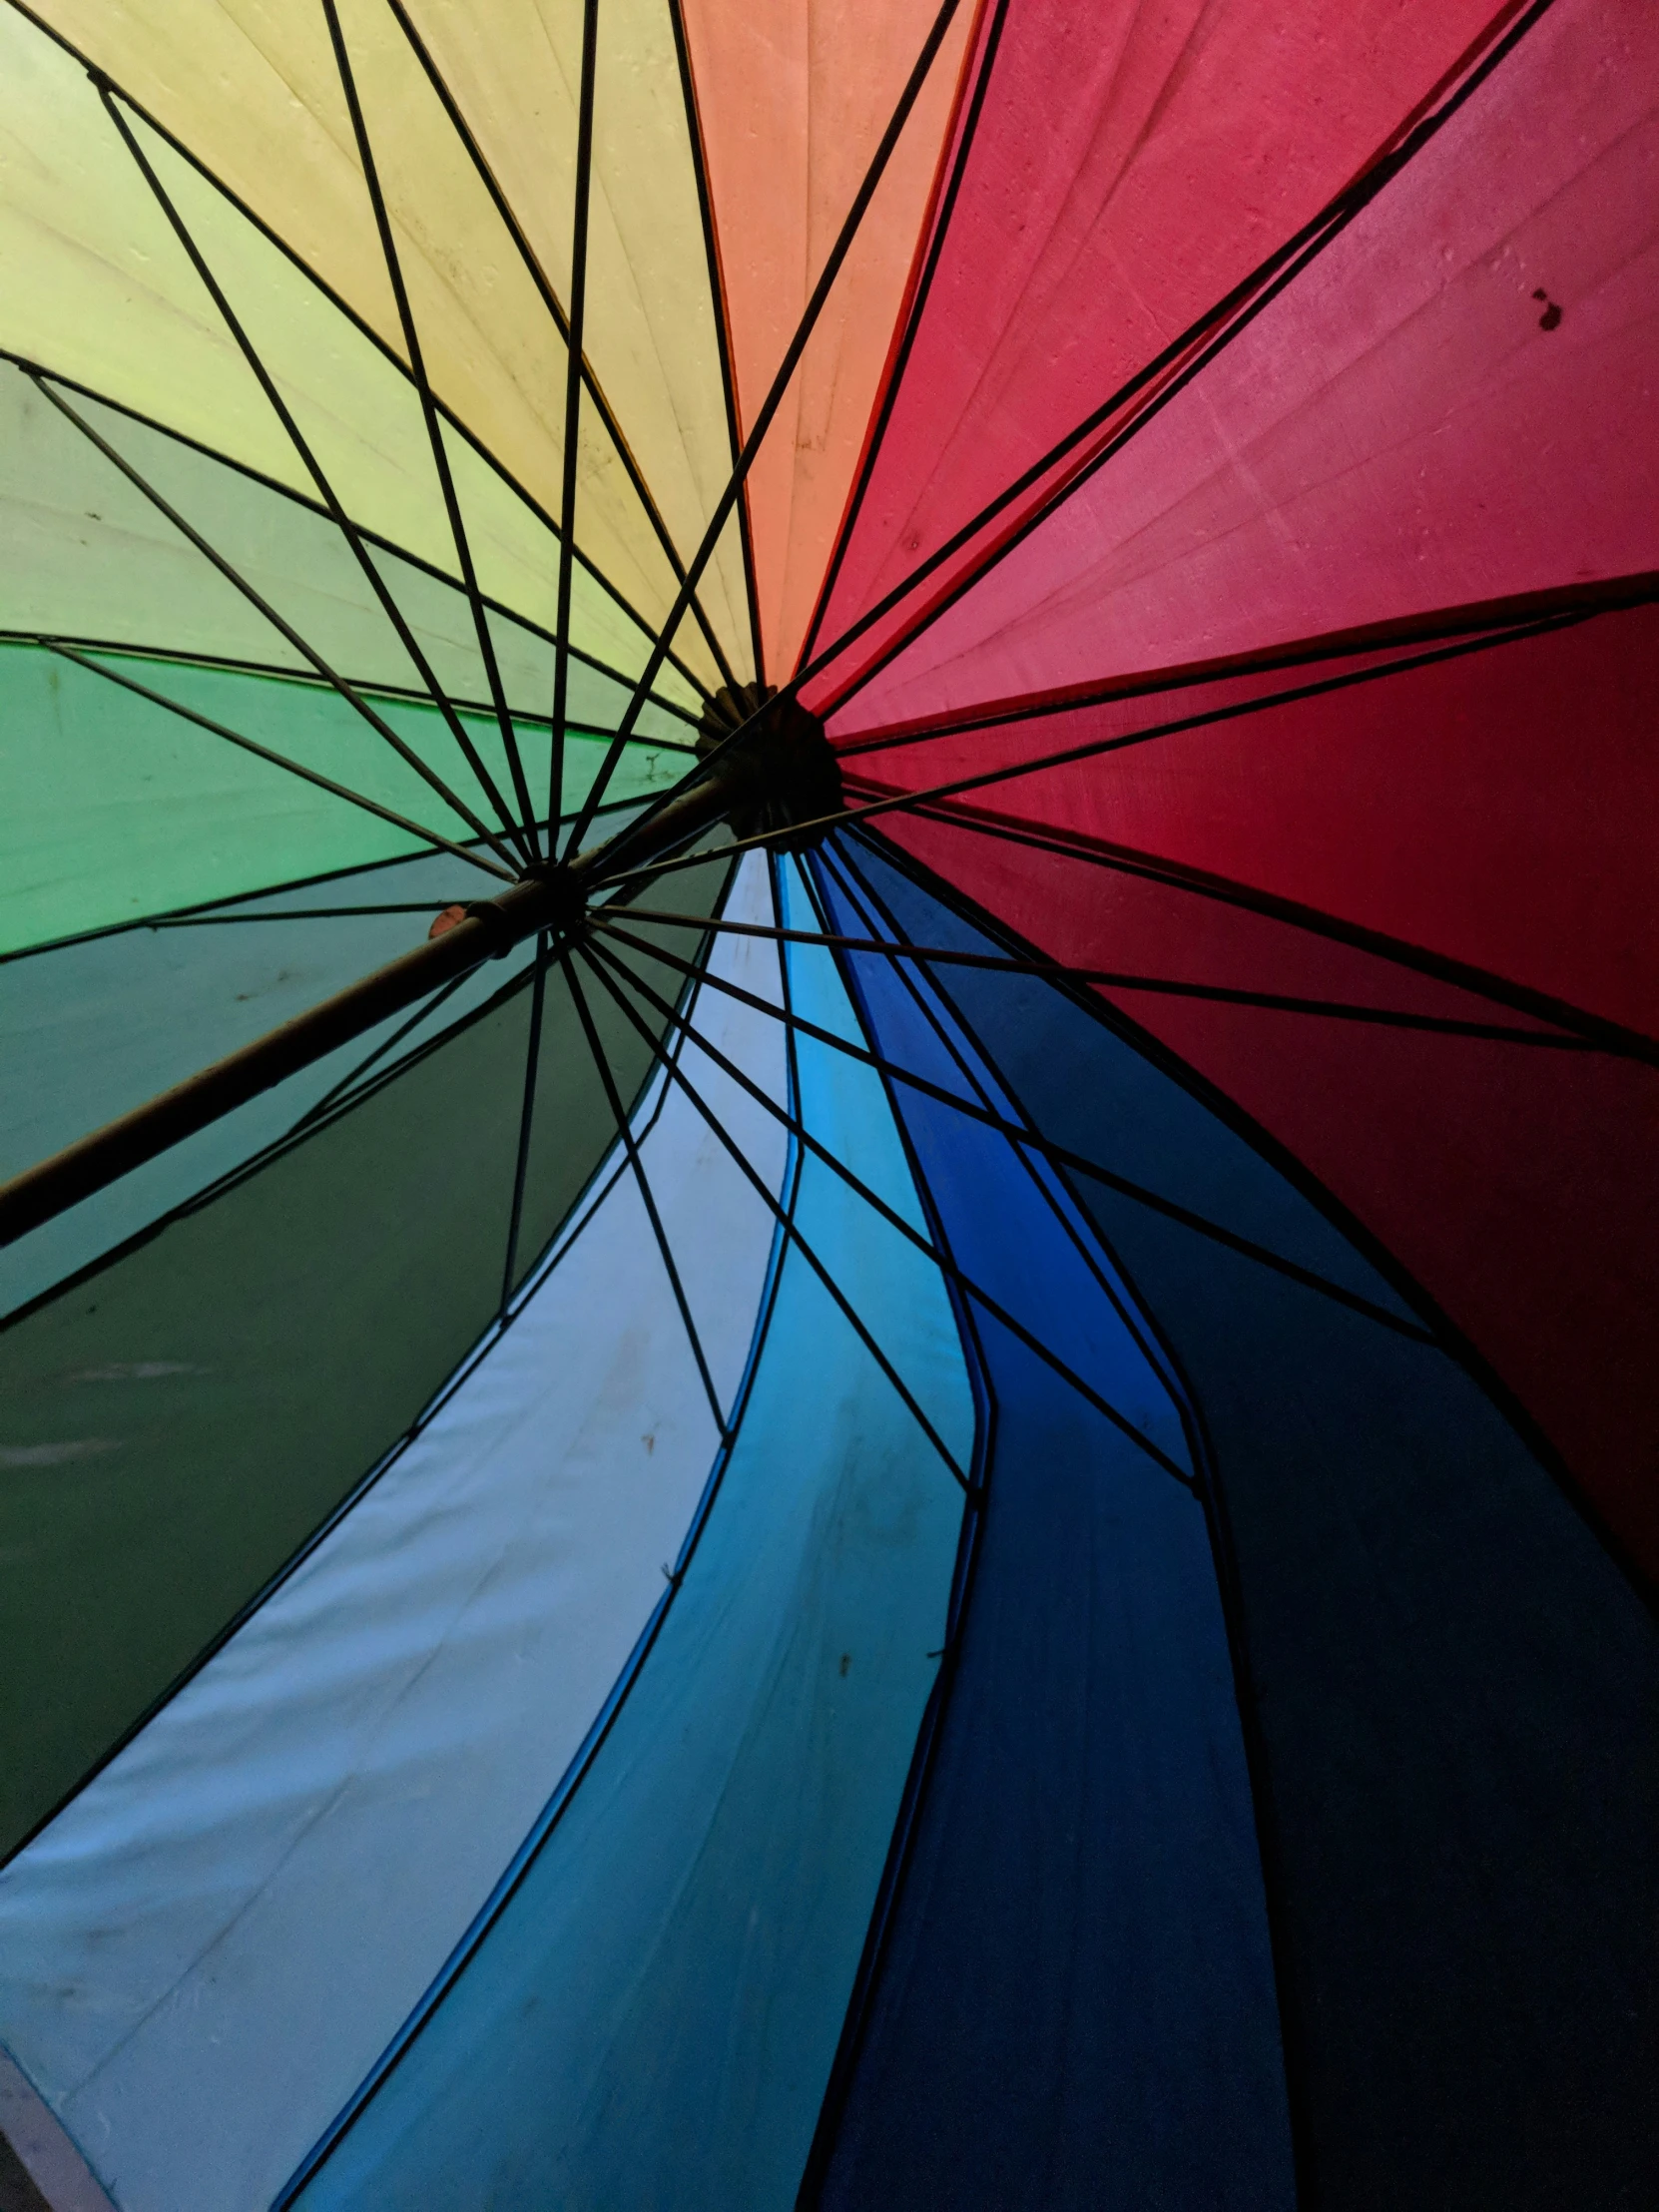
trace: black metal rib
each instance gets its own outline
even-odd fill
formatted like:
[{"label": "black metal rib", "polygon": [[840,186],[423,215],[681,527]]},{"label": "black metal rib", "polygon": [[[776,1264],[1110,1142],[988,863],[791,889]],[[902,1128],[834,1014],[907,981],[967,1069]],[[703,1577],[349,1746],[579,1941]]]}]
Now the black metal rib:
[{"label": "black metal rib", "polygon": [[[658,637],[590,795],[593,805],[602,797],[628,735],[632,732],[648,687],[661,666],[693,590],[711,556],[803,354],[960,0],[943,1],[818,279],[813,292],[688,571],[687,578]],[[588,826],[585,812],[572,834],[573,847]]]},{"label": "black metal rib", "polygon": [[[1018,837],[1018,833],[966,812],[943,810],[935,802],[1195,728],[1236,719],[1273,706],[1315,697],[1561,628],[1586,617],[1552,618],[1494,638],[1479,637],[1370,670],[1357,671],[1172,722],[1127,737],[1099,740],[908,793],[890,795],[797,827],[798,831],[852,827],[866,819],[903,810],[960,827]],[[1247,891],[1245,886],[1228,883],[1219,895],[1348,942],[1585,1036],[1604,1050],[1659,1064],[1659,1041],[1559,1000],[1474,967],[1374,932],[1355,929],[1318,910]],[[1154,874],[1165,868],[1168,881],[1195,888],[1206,880],[1198,870],[1182,870],[1142,854],[1130,854],[1125,864],[1095,849],[1093,856],[1103,865],[1127,864],[1131,872]],[[671,858],[622,870],[614,881],[632,886],[689,863]],[[767,840],[763,836],[733,840],[719,849],[722,856],[731,857]],[[1088,856],[1077,846],[1039,835],[1025,839],[1043,847]]]},{"label": "black metal rib", "polygon": [[1093,846],[995,818],[922,809],[923,818],[1000,840],[1017,843],[1242,908],[1364,952],[1577,1034],[1596,1049],[1651,1065],[1659,1065],[1659,1040],[1572,1003],[1453,958],[1246,884],[1126,847]]},{"label": "black metal rib", "polygon": [[840,706],[1065,501],[1251,323],[1307,266],[1319,257],[1451,119],[1554,1],[1535,0],[1525,13],[1462,80],[1435,112],[1421,120],[1391,154],[1384,155],[1183,333],[1028,468],[803,671],[798,684],[821,671],[1046,476],[1086,444],[1120,408],[1156,383],[1160,385],[1147,404],[1105,447],[1047,493],[1019,523],[835,698]]},{"label": "black metal rib", "polygon": [[634,1177],[677,1306],[688,1343],[718,1430],[724,1442],[731,1434],[686,1293],[626,1109],[617,1090],[582,984],[567,943],[560,943],[558,955],[565,978],[614,1119],[616,1130]]},{"label": "black metal rib", "polygon": [[[174,132],[120,84],[115,85],[125,105],[216,190],[293,268],[298,271],[400,375],[412,382],[408,365],[364,316]],[[556,539],[556,525],[534,496],[439,395],[434,399],[441,418]],[[62,51],[74,57],[94,78],[101,74],[89,56],[21,0],[5,2]],[[652,635],[651,626],[596,564],[578,547],[576,559],[645,638]],[[666,657],[703,700],[710,696],[708,685],[678,656],[672,652]],[[0,358],[18,358],[2,346]]]},{"label": "black metal rib", "polygon": [[[88,652],[116,654],[169,667],[186,666],[225,670],[238,674],[262,676],[308,686],[314,679],[288,665],[205,652],[197,647],[173,649],[151,643],[73,633],[60,639]],[[375,678],[359,682],[359,689],[372,696],[418,706],[430,705],[428,695],[419,687]],[[695,744],[654,736],[638,741],[652,750],[696,757]],[[0,643],[38,644],[41,636],[35,631],[0,626]],[[446,694],[456,711],[489,714],[489,704],[457,693]],[[518,707],[514,712],[516,723],[538,729],[551,727],[549,715]],[[611,728],[578,721],[572,727],[583,736],[607,738],[615,734]],[[599,666],[572,644],[570,659]],[[635,802],[611,800],[601,812]],[[375,542],[367,533],[360,533],[368,544]],[[684,710],[670,709],[675,713],[684,719]]]},{"label": "black metal rib", "polygon": [[1486,644],[1505,644],[1527,625],[1558,618],[1561,628],[1599,614],[1632,611],[1659,601],[1659,572],[1648,571],[1431,611],[1205,662],[1114,677],[915,722],[838,743],[835,750],[842,761],[1138,699],[1182,692],[1303,666],[1333,663],[1483,633]]},{"label": "black metal rib", "polygon": [[336,64],[412,375],[480,653],[532,859],[540,858],[534,803],[530,795],[505,694],[433,394],[354,76],[334,0],[321,0]]},{"label": "black metal rib", "polygon": [[1233,988],[1111,970],[1068,966],[1063,963],[921,945],[877,937],[854,937],[830,931],[815,932],[720,920],[711,923],[650,908],[608,902],[604,914],[642,924],[664,923],[816,945],[850,953],[876,955],[894,962],[963,966],[1057,982],[1080,983],[1249,1006],[1559,1049],[1604,1050],[1585,1037],[1506,1024],[1484,1023],[1339,1001]]},{"label": "black metal rib", "polygon": [[[528,239],[448,85],[401,0],[385,0],[427,78],[567,349],[574,354],[581,379],[678,582],[684,579],[684,563],[599,379],[583,351],[580,319],[576,307],[574,282],[568,319]],[[737,682],[707,612],[694,594],[691,610],[728,685]],[[584,167],[579,153],[578,175]]]},{"label": "black metal rib", "polygon": [[[679,1083],[703,1118],[768,1207],[790,1243],[795,1245],[859,1339],[958,1484],[967,1491],[970,1481],[903,1381],[800,1229],[789,1210],[780,1203],[676,1061],[668,1053],[614,981],[605,965],[583,946],[583,955],[594,973],[673,1080]],[[626,967],[622,970],[636,989],[644,988]],[[708,1044],[699,1038],[700,1050],[709,1051]]]},{"label": "black metal rib", "polygon": [[[1189,351],[1220,330],[1205,359],[1232,340],[1281,288],[1328,245],[1430,140],[1553,2],[1536,0],[1438,109],[1415,125],[1391,154],[1384,155],[1287,242],[1000,492],[885,595],[788,680],[781,693],[792,697],[889,613],[943,565],[1099,431],[1115,412],[1177,367]],[[1021,535],[1082,483],[1123,439],[1064,481],[1021,527]],[[908,643],[950,603],[942,600],[893,644],[892,653]],[[830,714],[892,656],[888,653],[823,710]],[[963,590],[1018,541],[1010,536],[961,584]],[[1151,417],[1143,411],[1123,434],[1129,435]],[[737,742],[750,727],[746,722],[725,743]]]},{"label": "black metal rib", "polygon": [[1052,1165],[1077,1172],[1229,1249],[1326,1296],[1390,1330],[1423,1341],[1432,1341],[1418,1325],[1262,1246],[1229,1231],[1214,1222],[993,1111],[984,1108],[865,1047],[858,1046],[797,1014],[787,1015],[767,1000],[621,930],[611,931],[639,953],[675,968],[786,1023],[800,1033],[846,1055],[1019,1143],[1036,1148]]},{"label": "black metal rib", "polygon": [[108,80],[96,79],[97,88],[108,114],[278,419],[416,671],[428,697],[439,710],[507,833],[513,837],[526,861],[535,856],[436,676],[402,611],[338,499],[315,454],[201,250],[121,110]]},{"label": "black metal rib", "polygon": [[504,1263],[498,1319],[504,1321],[514,1291],[522,1214],[538,1081],[549,945],[547,931],[537,935],[529,1016],[526,1061]]},{"label": "black metal rib", "polygon": [[332,689],[336,691],[511,869],[517,865],[513,854],[479,817],[378,714],[234,567],[148,480],[56,391],[43,370],[28,370],[37,388],[260,613]]},{"label": "black metal rib", "polygon": [[[1157,1347],[1148,1337],[1144,1322],[1101,1265],[1094,1240],[1083,1233],[1073,1215],[1035,1163],[1041,1155],[1028,1143],[1015,1143],[1011,1147],[1041,1199],[1153,1372],[1169,1387]],[[982,1108],[999,1113],[1001,1108],[907,968],[899,964],[894,970],[906,993]],[[819,861],[868,927],[871,906],[896,932],[897,920],[860,874],[856,886],[848,880],[849,871],[825,852]],[[954,1020],[965,1030],[960,1011],[935,979],[929,980]],[[1009,1117],[1029,1127],[1029,1118],[1018,1105]]]},{"label": "black metal rib", "polygon": [[[272,477],[246,461],[202,441],[71,376],[52,371],[53,381],[62,389],[72,391],[144,427],[315,515],[326,518],[327,507],[289,484]],[[365,545],[381,550],[452,592],[461,593],[455,578],[432,561],[359,522],[353,525]],[[555,643],[555,633],[518,609],[481,590],[484,607],[547,645]],[[622,688],[632,685],[633,678],[572,641],[569,656]],[[700,727],[700,714],[656,691],[647,704],[694,729]],[[644,635],[650,635],[638,616],[616,594],[577,547],[574,558],[599,582]],[[519,486],[503,474],[502,479],[556,541],[558,527]],[[36,362],[0,344],[0,358],[33,377],[40,372]],[[466,436],[464,426],[455,421],[438,398],[439,413],[459,435]],[[116,641],[124,651],[162,652],[166,649]],[[153,129],[152,119],[123,92],[121,99]],[[526,710],[519,710],[515,719],[537,725],[546,718]],[[708,690],[690,671],[680,670],[702,698]],[[378,682],[369,688],[382,692],[396,692],[403,687]],[[407,367],[387,352],[387,360],[407,378]],[[193,651],[187,658],[210,661],[216,657]],[[649,743],[672,746],[672,742],[653,737]],[[227,665],[258,666],[244,661]],[[6,5],[17,6],[19,0],[6,0]],[[0,627],[0,636],[14,635]],[[456,699],[458,705],[478,704]],[[81,640],[100,645],[102,640]]]},{"label": "black metal rib", "polygon": [[43,636],[34,642],[58,656],[166,710],[262,760],[502,880],[515,880],[512,872],[373,800],[243,735],[188,706],[86,656],[63,641]]},{"label": "black metal rib", "polygon": [[[1049,1180],[1039,1171],[1040,1137],[1025,1110],[998,1075],[1004,1100],[1012,1103],[1012,1114],[1039,1143],[1013,1143],[1012,1149],[1052,1217],[1154,1373],[1170,1391],[1172,1403],[1180,1404],[1158,1345],[1150,1336],[1147,1321],[1101,1264],[1099,1234],[1085,1234],[1076,1217],[1075,1201],[1068,1210],[1055,1186],[1060,1180],[1049,1162]],[[939,1044],[982,1108],[1000,1114],[1001,1106],[919,986],[913,973],[900,965],[896,976]],[[855,871],[844,857],[834,858],[826,850],[818,860],[868,927],[872,907],[897,935],[898,920],[860,873],[855,886],[846,878]],[[964,1037],[971,1035],[968,1023],[936,978],[929,977],[930,986]],[[808,879],[814,907],[821,920],[826,916],[819,885]],[[983,1069],[993,1069],[992,1057],[976,1041]],[[1191,1433],[1186,1436],[1195,1470],[1200,1462]]]},{"label": "black metal rib", "polygon": [[[1292,704],[1569,627],[1590,617],[1576,612],[1549,615],[1494,635],[1480,635],[1374,667],[1348,672],[1152,726],[1143,730],[1090,741],[909,792],[892,794],[886,787],[845,779],[854,789],[876,790],[883,796],[795,827],[803,831],[848,825],[863,818],[905,809],[919,809],[938,800],[1104,756],[1195,729],[1244,718],[1278,706]],[[698,768],[663,796],[664,802],[708,772],[758,718],[752,716],[700,761]],[[766,841],[764,835],[734,841],[729,850],[736,852]],[[684,863],[671,859],[655,862],[650,873],[665,873]]]},{"label": "black metal rib", "polygon": [[856,477],[798,660],[798,666],[810,660],[873,475],[924,313],[967,167],[1008,12],[1009,0],[995,0],[949,177],[936,214],[923,265]]},{"label": "black metal rib", "polygon": [[[731,352],[730,325],[708,179],[706,159],[682,0],[667,0],[674,35],[698,197],[717,337],[731,459],[735,467],[741,450],[735,376]],[[740,497],[737,508],[754,668],[757,682],[765,684],[766,674],[751,519],[747,497]]]},{"label": "black metal rib", "polygon": [[588,950],[617,970],[658,1012],[686,1029],[700,1049],[790,1130],[798,1143],[829,1167],[840,1181],[934,1265],[957,1289],[1009,1332],[1184,1487],[1191,1487],[1191,1476],[985,1290],[963,1274],[952,1258],[904,1219],[807,1129],[799,1115],[781,1107],[728,1058],[701,1036],[696,1036],[664,999],[607,949],[597,945]]},{"label": "black metal rib", "polygon": [[464,974],[453,978],[430,996],[389,1036],[362,1058],[290,1126],[281,1142],[291,1141],[332,1115],[341,1105],[353,1103],[353,1094],[361,1080],[447,1001],[470,978]]},{"label": "black metal rib", "polygon": [[[584,0],[573,226],[571,310],[566,335],[566,381],[563,428],[561,508],[555,627],[555,667],[552,706],[549,817],[556,822],[562,811],[568,691],[569,647],[578,475],[581,392],[587,280],[587,254],[592,161],[599,0]],[[557,857],[557,832],[550,833],[549,850]]]}]

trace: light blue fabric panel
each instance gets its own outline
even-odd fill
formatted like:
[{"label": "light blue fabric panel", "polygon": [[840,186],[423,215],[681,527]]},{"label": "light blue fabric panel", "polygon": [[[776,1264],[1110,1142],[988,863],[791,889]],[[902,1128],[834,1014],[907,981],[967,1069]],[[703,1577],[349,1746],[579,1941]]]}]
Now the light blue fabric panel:
[{"label": "light blue fabric panel", "polygon": [[[226,1644],[0,1874],[0,2033],[126,2212],[232,2212],[269,2203],[439,1973],[579,1751],[658,1606],[722,1442],[636,1180],[624,1161],[600,1185],[518,1301],[512,1323],[479,1354],[420,1432]],[[639,1150],[724,1411],[741,1388],[772,1268],[775,1218],[676,1087],[641,1100]],[[764,937],[719,937],[709,967],[764,1003],[706,988],[693,1006],[699,1033],[773,1099],[787,1095],[777,948]],[[781,1123],[694,1045],[683,1054],[694,1081],[777,1193],[789,1167]],[[763,922],[775,911],[764,860],[740,870],[727,910]]]},{"label": "light blue fabric panel", "polygon": [[[961,1521],[962,1493],[799,1251],[786,1252],[739,1435],[679,1592],[592,1768],[446,1995],[297,2198],[306,2207],[515,2212],[789,2212],[809,2148],[936,1661]],[[933,1265],[808,1157],[799,1202],[839,1282],[964,1464],[973,1445],[973,1399],[946,1290]],[[914,1211],[905,1162],[878,1079],[829,1048],[802,1043],[799,1080],[807,1125]],[[795,996],[843,1027],[851,1018],[829,955],[811,950],[791,959]]]}]

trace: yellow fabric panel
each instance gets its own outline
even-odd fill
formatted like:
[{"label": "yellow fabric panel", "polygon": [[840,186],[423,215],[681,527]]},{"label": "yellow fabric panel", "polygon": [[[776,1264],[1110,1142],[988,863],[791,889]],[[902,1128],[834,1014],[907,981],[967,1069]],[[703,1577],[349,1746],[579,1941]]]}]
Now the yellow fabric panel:
[{"label": "yellow fabric panel", "polygon": [[[399,369],[219,192],[153,132],[136,126],[147,153],[345,508],[355,518],[454,576],[460,571],[416,391]],[[462,438],[446,429],[445,444],[481,589],[540,621],[550,623],[556,604],[557,542],[539,516]],[[578,642],[615,666],[637,670],[646,650],[642,632],[591,579],[579,571],[571,631]],[[634,603],[649,578],[629,562],[629,546],[607,535],[599,551],[611,555],[606,571]],[[289,477],[309,492],[311,481],[290,462]]]},{"label": "yellow fabric panel", "polygon": [[[312,483],[78,62],[8,9],[0,12],[0,235],[7,280],[0,301],[0,341],[308,494]],[[455,575],[456,558],[415,393],[406,376],[226,199],[141,122],[133,128],[348,509],[365,525]],[[483,589],[539,621],[552,619],[557,543],[535,511],[460,438],[446,442]],[[648,647],[642,632],[593,580],[578,571],[573,633],[578,643],[617,668],[638,669]],[[693,696],[677,678],[664,689]]]},{"label": "yellow fabric panel", "polygon": [[[685,0],[685,15],[708,162],[744,428],[755,419],[935,17],[939,0],[892,0],[878,11],[857,0]],[[793,668],[823,580],[868,424],[948,129],[974,7],[961,1],[749,480],[765,656],[775,676]]]},{"label": "yellow fabric panel", "polygon": [[[401,336],[320,6],[251,0],[45,0],[48,18],[166,124],[402,355]],[[412,52],[382,0],[339,0],[340,13],[433,388],[550,515],[559,507],[565,347]],[[487,45],[494,71],[522,95],[506,126],[489,133],[492,164],[514,152],[514,134],[534,134],[516,156],[555,283],[568,262],[580,6],[564,8],[559,38],[513,44],[524,11],[506,0],[486,11],[431,11],[430,43]],[[648,622],[661,618],[674,594],[674,575],[618,458],[590,409],[582,439],[577,541]],[[713,416],[675,393],[656,411],[678,438],[681,417]],[[689,626],[679,648],[706,681],[716,680],[713,660]],[[636,192],[656,192],[668,166],[658,157],[636,173]],[[682,311],[672,299],[649,330],[654,354]],[[651,424],[624,429],[650,476]],[[727,609],[720,628],[731,652],[746,632]],[[708,382],[718,406],[720,391],[709,309]],[[622,55],[611,74],[634,81]],[[670,261],[683,285],[684,256]],[[694,543],[698,519],[682,517]]]},{"label": "yellow fabric panel", "polygon": [[8,7],[0,11],[0,344],[118,395],[146,412],[164,414],[281,481],[297,484],[303,475],[292,449],[107,119],[81,65]]},{"label": "yellow fabric panel", "polygon": [[[731,473],[732,459],[717,333],[691,140],[669,10],[664,0],[601,0],[585,350],[684,561],[689,561]],[[558,297],[568,301],[582,8],[579,0],[491,0],[487,7],[448,0],[409,0],[409,12],[475,135]],[[738,673],[753,673],[740,535],[735,519],[725,532],[699,594]],[[677,641],[685,652],[693,629],[688,622]]]},{"label": "yellow fabric panel", "polygon": [[[0,629],[72,639],[121,642],[186,657],[205,656],[303,671],[308,664],[17,368],[0,361]],[[419,688],[419,678],[342,536],[325,515],[84,395],[74,396],[75,409],[197,527],[338,674],[361,684]],[[470,612],[461,590],[379,549],[372,556],[448,696],[481,703],[489,696]],[[493,614],[492,636],[508,702],[518,714],[545,716],[553,691],[552,644],[504,615]],[[577,717],[613,728],[622,704],[618,685],[577,663],[571,694]],[[653,705],[642,720],[642,731],[685,741],[686,727]]]}]

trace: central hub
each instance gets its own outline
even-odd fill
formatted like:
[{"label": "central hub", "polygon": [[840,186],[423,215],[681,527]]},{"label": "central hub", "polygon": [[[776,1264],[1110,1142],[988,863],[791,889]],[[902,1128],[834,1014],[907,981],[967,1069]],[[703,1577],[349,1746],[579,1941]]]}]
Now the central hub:
[{"label": "central hub", "polygon": [[699,757],[712,760],[711,776],[728,796],[727,818],[737,839],[767,837],[787,851],[808,849],[829,832],[828,818],[843,810],[839,764],[821,721],[792,696],[778,697],[771,687],[751,686],[721,689],[701,718],[696,748]]}]

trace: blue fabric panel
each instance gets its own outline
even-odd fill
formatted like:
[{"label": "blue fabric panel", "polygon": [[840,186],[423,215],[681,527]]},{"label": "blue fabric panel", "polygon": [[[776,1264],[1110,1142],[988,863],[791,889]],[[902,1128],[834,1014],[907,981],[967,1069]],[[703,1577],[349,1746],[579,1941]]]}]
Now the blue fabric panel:
[{"label": "blue fabric panel", "polygon": [[[310,2211],[344,2205],[428,2212],[733,2212],[792,2204],[822,2100],[943,1633],[962,1516],[962,1493],[808,1265],[786,1251],[746,1409],[699,1545],[607,1738],[527,1873],[428,2021],[297,2199]],[[961,1462],[973,1455],[974,1403],[950,1303],[936,1268],[809,1158],[803,1166],[798,1218]],[[802,1046],[799,1090],[806,1123],[920,1216],[879,1080],[830,1048]],[[795,991],[843,1027],[850,1017],[829,956],[811,951],[791,961]]]},{"label": "blue fabric panel", "polygon": [[[981,1308],[976,1331],[995,1417],[985,1503],[955,1669],[821,2201],[839,2208],[891,2208],[1288,2207],[1294,2196],[1274,1977],[1251,1793],[1210,1538],[1200,1499]],[[893,1093],[945,1234],[963,1270],[1186,1463],[1178,1404],[1108,1293],[1121,1282],[1098,1250],[1099,1279],[1082,1264],[1067,1224],[1095,1241],[1068,1198],[998,1136],[898,1083]],[[868,1024],[884,1055],[938,1079],[937,1043],[893,963],[851,957]],[[871,915],[838,896],[829,873],[820,876],[833,930],[865,935]],[[1007,1099],[963,1033],[952,1040],[1001,1109]]]},{"label": "blue fabric panel", "polygon": [[[1308,2198],[1325,2212],[1395,2212],[1407,2204],[1537,2211],[1651,2202],[1659,2074],[1659,1628],[1521,1438],[1451,1356],[1386,1329],[1080,1176],[1075,1185],[1168,1340],[1209,1434],[1236,1567],[1239,1635],[1253,1687],[1290,2067]],[[1222,1216],[1229,1191],[1290,1250],[1331,1274],[1328,1223],[1262,1159],[1087,1008],[1032,978],[957,968],[937,972],[1039,1127],[1199,1210]],[[915,941],[991,948],[991,942],[897,868],[861,859]],[[883,1997],[913,2039],[939,2032],[921,1975]],[[916,1955],[963,1937],[908,1891]],[[880,2082],[859,2073],[857,2097],[880,2104]],[[1237,2202],[1200,2193],[1158,2202]]]}]

